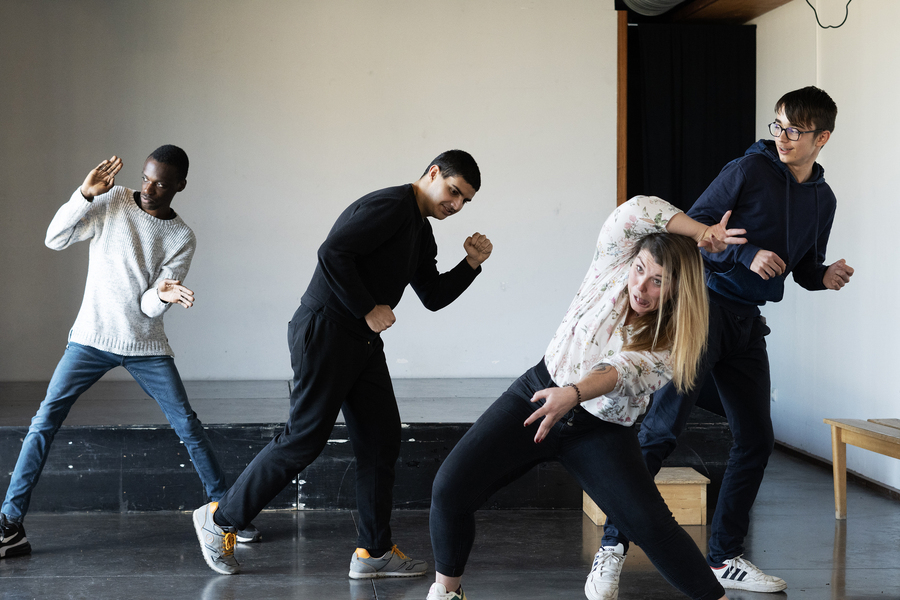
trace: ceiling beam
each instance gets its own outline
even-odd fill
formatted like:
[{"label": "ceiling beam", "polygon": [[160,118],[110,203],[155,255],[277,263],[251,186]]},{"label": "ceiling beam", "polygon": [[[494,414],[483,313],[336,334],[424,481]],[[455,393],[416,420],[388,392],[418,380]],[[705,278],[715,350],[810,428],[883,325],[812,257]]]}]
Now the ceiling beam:
[{"label": "ceiling beam", "polygon": [[787,3],[792,0],[692,0],[681,5],[672,11],[672,22],[688,22],[709,21],[738,23],[743,24]]}]

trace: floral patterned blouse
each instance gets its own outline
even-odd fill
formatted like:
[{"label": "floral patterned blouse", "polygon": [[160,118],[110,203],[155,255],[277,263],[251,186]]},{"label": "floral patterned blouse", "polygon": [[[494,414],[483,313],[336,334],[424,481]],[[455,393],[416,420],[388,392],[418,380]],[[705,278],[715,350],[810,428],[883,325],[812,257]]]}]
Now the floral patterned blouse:
[{"label": "floral patterned blouse", "polygon": [[554,382],[561,386],[581,380],[594,367],[602,363],[612,366],[618,373],[616,386],[609,394],[583,402],[582,406],[590,413],[606,421],[629,426],[647,409],[650,395],[668,382],[672,376],[670,351],[622,351],[626,336],[632,328],[622,323],[628,300],[627,282],[631,263],[629,256],[637,240],[650,233],[663,232],[668,221],[680,210],[658,197],[636,196],[617,208],[603,224],[590,268],[544,356],[545,363]]}]

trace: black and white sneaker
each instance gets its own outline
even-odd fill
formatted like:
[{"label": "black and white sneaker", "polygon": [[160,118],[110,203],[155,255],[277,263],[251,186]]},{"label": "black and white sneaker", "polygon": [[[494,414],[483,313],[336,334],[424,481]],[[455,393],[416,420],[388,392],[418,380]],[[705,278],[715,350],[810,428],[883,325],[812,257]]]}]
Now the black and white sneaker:
[{"label": "black and white sneaker", "polygon": [[723,567],[711,567],[712,571],[722,586],[727,589],[734,589],[758,592],[776,592],[784,590],[787,586],[784,580],[775,576],[767,575],[749,561],[740,556],[724,561]]},{"label": "black and white sneaker", "polygon": [[245,528],[236,531],[236,539],[238,543],[257,543],[262,540],[262,536],[259,530],[251,523]]},{"label": "black and white sneaker", "polygon": [[5,515],[0,515],[0,559],[10,557],[26,555],[31,553],[31,546],[27,539],[23,525],[19,523],[8,521]]}]

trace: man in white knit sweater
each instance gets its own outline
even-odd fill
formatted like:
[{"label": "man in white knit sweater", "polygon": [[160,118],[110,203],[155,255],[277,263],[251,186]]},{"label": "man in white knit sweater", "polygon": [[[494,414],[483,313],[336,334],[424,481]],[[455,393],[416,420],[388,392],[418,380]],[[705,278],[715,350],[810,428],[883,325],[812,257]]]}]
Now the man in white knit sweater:
[{"label": "man in white knit sweater", "polygon": [[[66,350],[53,375],[47,393],[29,427],[0,512],[0,558],[29,554],[31,549],[22,524],[34,488],[44,466],[54,437],[77,398],[112,368],[124,366],[148,395],[156,400],[186,448],[209,497],[216,502],[227,490],[226,480],[199,419],[192,410],[163,328],[163,314],[175,303],[190,309],[194,301],[193,292],[181,284],[189,269],[196,245],[194,233],[170,207],[174,196],[185,188],[189,161],[184,150],[167,144],[154,151],[145,161],[140,192],[114,185],[115,176],[122,167],[122,160],[115,156],[97,166],[55,215],[48,229],[45,244],[56,251],[81,241],[90,240],[89,266],[83,302],[71,331]],[[238,535],[238,541],[258,541],[259,534],[252,525]]]}]

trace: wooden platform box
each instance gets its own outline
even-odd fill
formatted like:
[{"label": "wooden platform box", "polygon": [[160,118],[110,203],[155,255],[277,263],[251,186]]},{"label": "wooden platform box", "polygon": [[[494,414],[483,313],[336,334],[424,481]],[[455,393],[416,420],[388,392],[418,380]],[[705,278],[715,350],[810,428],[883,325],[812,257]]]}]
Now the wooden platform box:
[{"label": "wooden platform box", "polygon": [[[688,467],[663,467],[654,479],[663,498],[677,521],[681,525],[705,525],[707,521],[707,486],[710,480],[693,469]],[[583,510],[597,526],[601,526],[605,523],[606,515],[587,494],[583,491]]]}]

